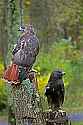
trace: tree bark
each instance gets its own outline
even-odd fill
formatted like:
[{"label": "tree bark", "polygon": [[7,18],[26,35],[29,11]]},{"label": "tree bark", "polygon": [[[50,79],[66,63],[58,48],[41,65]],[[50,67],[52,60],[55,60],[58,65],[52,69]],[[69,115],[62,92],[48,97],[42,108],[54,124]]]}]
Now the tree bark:
[{"label": "tree bark", "polygon": [[0,38],[1,36],[0,41],[0,45],[1,55],[3,60],[4,68],[6,68],[6,59],[8,47],[8,37],[7,24],[7,19],[8,5],[8,0],[3,0],[5,1],[1,1],[0,12],[1,10],[0,17],[1,17],[0,20]]}]

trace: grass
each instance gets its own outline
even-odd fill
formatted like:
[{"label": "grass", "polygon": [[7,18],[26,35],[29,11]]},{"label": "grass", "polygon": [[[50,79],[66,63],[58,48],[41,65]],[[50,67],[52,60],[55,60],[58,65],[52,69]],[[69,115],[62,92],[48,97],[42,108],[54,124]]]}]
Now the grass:
[{"label": "grass", "polygon": [[73,121],[72,120],[71,125],[83,125],[83,121],[77,122]]}]

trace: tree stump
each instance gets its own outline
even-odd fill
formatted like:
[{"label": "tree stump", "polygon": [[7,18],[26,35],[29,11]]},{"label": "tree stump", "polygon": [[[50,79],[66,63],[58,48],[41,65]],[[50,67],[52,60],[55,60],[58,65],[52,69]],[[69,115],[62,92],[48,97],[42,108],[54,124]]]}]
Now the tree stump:
[{"label": "tree stump", "polygon": [[58,111],[50,111],[46,112],[43,114],[43,118],[45,122],[46,125],[69,125],[68,117],[66,112],[61,110],[56,110]]}]

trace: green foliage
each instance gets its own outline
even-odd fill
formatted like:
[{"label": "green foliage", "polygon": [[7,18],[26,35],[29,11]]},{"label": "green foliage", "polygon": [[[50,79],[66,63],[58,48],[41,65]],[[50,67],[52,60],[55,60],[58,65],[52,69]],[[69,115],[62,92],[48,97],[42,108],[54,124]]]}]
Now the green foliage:
[{"label": "green foliage", "polygon": [[6,108],[7,104],[7,92],[4,81],[0,79],[0,111],[4,110]]},{"label": "green foliage", "polygon": [[[37,56],[37,61],[35,65],[35,69],[39,70],[42,76],[42,74],[50,75],[48,74],[53,71],[55,69],[61,69],[65,71],[66,72],[65,83],[67,85],[69,84],[73,77],[72,73],[73,75],[72,66],[73,68],[72,64],[75,61],[80,60],[77,58],[81,58],[79,56],[81,55],[77,53],[79,52],[70,44],[70,43],[66,41],[61,41],[63,42],[56,43],[56,42],[51,46],[50,47],[48,53],[44,53],[46,52],[42,50],[41,51],[38,57]],[[75,51],[77,55],[74,55]]]},{"label": "green foliage", "polygon": [[4,80],[2,80],[2,79],[4,68],[2,59],[0,59],[0,111],[1,111],[6,108],[7,104],[7,93],[6,86],[4,82]]},{"label": "green foliage", "polygon": [[[61,42],[56,43],[56,42],[51,46],[50,47],[48,53],[45,53],[45,50],[44,52],[42,48],[35,64],[35,69],[39,71],[40,72],[40,76],[38,76],[39,89],[41,94],[44,94],[44,89],[46,85],[49,78],[50,73],[55,69],[61,69],[66,72],[66,75],[64,77],[65,89],[66,87],[65,100],[64,107],[68,112],[73,111],[83,111],[82,108],[83,106],[82,102],[83,92],[82,88],[83,78],[83,56],[82,51],[80,51],[74,47],[72,46],[70,42],[61,40]],[[81,109],[79,109],[79,105],[81,108]]]}]

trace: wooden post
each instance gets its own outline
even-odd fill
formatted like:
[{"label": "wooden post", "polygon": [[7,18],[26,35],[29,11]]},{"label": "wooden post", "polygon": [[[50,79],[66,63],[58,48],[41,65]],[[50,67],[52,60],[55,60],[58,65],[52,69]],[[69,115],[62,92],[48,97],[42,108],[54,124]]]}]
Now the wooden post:
[{"label": "wooden post", "polygon": [[46,125],[69,125],[68,117],[66,112],[61,110],[57,110],[59,111],[51,111],[45,112],[43,116],[44,116],[45,121]]}]

